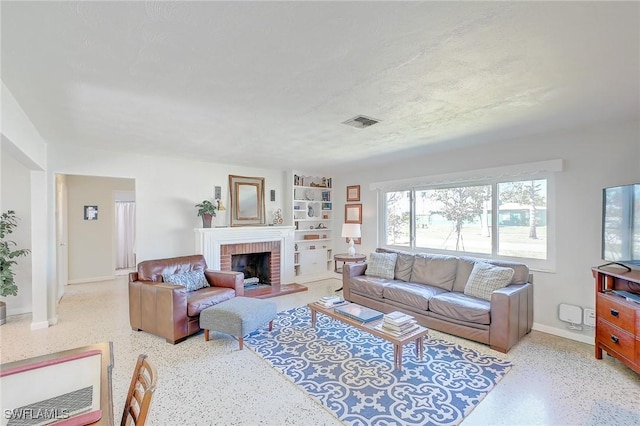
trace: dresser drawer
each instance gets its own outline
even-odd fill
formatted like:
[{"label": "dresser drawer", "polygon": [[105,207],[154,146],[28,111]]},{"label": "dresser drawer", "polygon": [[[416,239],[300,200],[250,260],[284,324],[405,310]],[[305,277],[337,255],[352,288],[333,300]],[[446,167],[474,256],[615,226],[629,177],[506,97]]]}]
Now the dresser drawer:
[{"label": "dresser drawer", "polygon": [[636,311],[626,304],[622,298],[610,294],[598,293],[596,303],[597,318],[605,320],[618,327],[631,333],[635,333],[635,319]]},{"label": "dresser drawer", "polygon": [[629,360],[635,360],[635,344],[636,344],[634,335],[618,328],[605,320],[598,318],[597,323],[596,339],[602,345],[616,352]]}]

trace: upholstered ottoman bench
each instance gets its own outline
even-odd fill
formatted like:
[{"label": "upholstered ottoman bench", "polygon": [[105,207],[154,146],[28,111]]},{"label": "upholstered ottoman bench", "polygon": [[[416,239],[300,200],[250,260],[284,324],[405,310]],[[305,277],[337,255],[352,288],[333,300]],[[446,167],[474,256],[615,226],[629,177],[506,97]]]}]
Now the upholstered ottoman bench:
[{"label": "upholstered ottoman bench", "polygon": [[243,336],[244,336],[256,330],[262,325],[269,321],[269,330],[272,330],[273,320],[276,316],[277,309],[275,303],[270,301],[259,299],[244,297],[236,297],[205,309],[200,314],[200,328],[205,330],[205,341],[209,341],[209,334],[210,330],[228,334],[238,338],[240,351],[243,349]]}]

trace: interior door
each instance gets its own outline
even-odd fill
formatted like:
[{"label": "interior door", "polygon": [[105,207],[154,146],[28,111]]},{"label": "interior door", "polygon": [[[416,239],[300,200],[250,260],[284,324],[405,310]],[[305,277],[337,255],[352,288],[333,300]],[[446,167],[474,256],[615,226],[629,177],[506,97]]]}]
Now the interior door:
[{"label": "interior door", "polygon": [[57,302],[63,297],[65,290],[65,286],[68,282],[68,223],[67,200],[67,191],[65,175],[56,175],[56,237],[57,293]]}]

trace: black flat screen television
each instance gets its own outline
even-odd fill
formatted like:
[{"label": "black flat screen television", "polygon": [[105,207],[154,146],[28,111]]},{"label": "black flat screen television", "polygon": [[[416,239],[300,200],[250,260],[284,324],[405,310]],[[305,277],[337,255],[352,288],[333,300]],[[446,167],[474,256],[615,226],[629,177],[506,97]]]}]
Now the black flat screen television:
[{"label": "black flat screen television", "polygon": [[602,259],[606,261],[640,266],[640,183],[613,187],[603,189],[602,239]]}]

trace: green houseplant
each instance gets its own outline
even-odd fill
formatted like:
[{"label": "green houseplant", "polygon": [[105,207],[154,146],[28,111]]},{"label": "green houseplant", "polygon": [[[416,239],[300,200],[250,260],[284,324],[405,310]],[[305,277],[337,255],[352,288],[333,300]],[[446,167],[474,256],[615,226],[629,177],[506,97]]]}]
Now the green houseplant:
[{"label": "green houseplant", "polygon": [[[31,251],[27,249],[17,249],[14,241],[6,239],[6,236],[12,233],[17,226],[18,219],[13,210],[9,210],[0,216],[0,296],[5,297],[11,295],[16,296],[18,291],[14,278],[15,274],[12,268],[17,263],[14,259],[27,255]],[[6,304],[0,300],[0,324],[6,323]]]},{"label": "green houseplant", "polygon": [[198,216],[202,216],[203,222],[203,228],[211,228],[212,218],[216,216],[216,212],[217,208],[216,204],[215,204],[208,200],[205,200],[195,205],[198,209]]}]

